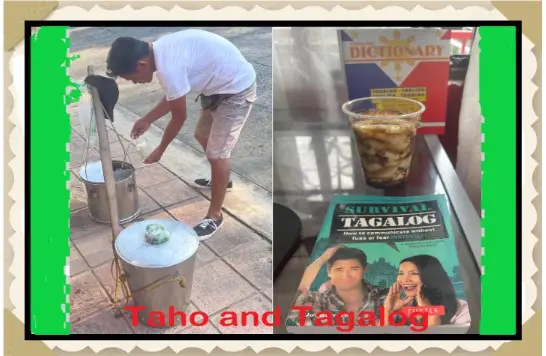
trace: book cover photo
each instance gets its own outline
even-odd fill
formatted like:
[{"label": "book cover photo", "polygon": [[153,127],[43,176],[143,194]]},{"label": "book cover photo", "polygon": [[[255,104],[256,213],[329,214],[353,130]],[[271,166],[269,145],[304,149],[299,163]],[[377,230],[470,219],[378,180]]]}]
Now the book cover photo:
[{"label": "book cover photo", "polygon": [[316,243],[285,323],[288,333],[434,333],[455,334],[466,333],[471,321],[445,197],[440,195],[409,197],[357,196],[337,195],[331,202]]}]

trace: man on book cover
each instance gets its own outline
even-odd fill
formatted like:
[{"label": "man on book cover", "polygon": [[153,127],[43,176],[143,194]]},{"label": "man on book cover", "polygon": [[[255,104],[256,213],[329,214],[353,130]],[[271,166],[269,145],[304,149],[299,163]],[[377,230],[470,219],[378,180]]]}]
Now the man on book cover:
[{"label": "man on book cover", "polygon": [[[309,306],[313,308],[306,313],[305,326],[315,325],[315,317],[318,312],[329,312],[334,314],[343,311],[357,313],[368,311],[380,315],[380,307],[384,304],[384,300],[390,289],[381,288],[370,283],[363,278],[367,270],[367,257],[365,253],[358,249],[341,246],[335,246],[329,248],[306,269],[299,287],[294,306]],[[310,291],[309,288],[324,264],[327,264],[327,270],[330,281],[329,287],[323,291]],[[300,311],[292,310],[289,314],[287,320],[300,325]]]}]

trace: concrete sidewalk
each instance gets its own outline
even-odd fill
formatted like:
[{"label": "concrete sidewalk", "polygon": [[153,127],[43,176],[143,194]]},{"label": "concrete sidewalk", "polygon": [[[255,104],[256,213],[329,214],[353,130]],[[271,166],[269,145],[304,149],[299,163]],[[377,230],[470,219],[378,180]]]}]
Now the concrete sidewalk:
[{"label": "concrete sidewalk", "polygon": [[[235,188],[226,195],[224,226],[212,237],[201,244],[198,250],[192,295],[192,310],[201,310],[209,315],[209,324],[202,327],[177,327],[162,330],[150,329],[141,325],[132,327],[129,313],[117,318],[113,308],[114,281],[109,269],[113,258],[110,226],[93,222],[88,215],[86,192],[78,177],[85,143],[75,104],[69,108],[72,123],[71,152],[71,202],[71,254],[70,258],[71,314],[72,333],[271,333],[273,328],[223,328],[218,324],[220,313],[225,310],[235,311],[252,310],[261,313],[272,309],[272,240],[271,151],[271,136],[264,138],[268,131],[261,130],[267,125],[271,131],[270,110],[258,107],[243,144],[238,146],[238,165],[234,163],[232,173]],[[135,165],[141,212],[139,219],[158,218],[176,219],[193,226],[205,215],[210,199],[210,192],[195,188],[191,184],[195,178],[209,177],[209,166],[202,152],[186,127],[166,151],[160,163],[144,165],[128,138],[133,122],[154,105],[154,98],[161,96],[158,83],[138,87],[123,81],[120,85],[120,98],[114,114],[114,130],[109,128],[109,138],[113,159],[123,159],[124,148],[128,148],[128,160]],[[70,67],[70,75],[77,80],[83,79],[88,64],[96,65],[97,74],[103,74],[107,47],[115,37],[128,33],[126,28],[106,29],[90,28],[71,33],[73,52],[82,56]],[[163,133],[162,124],[152,126],[145,136],[153,148],[158,144]],[[133,30],[130,34],[148,38],[158,35],[157,30],[167,31],[159,27],[154,34],[150,34],[154,29]],[[262,97],[268,96],[271,103],[271,76],[268,80],[258,81],[258,87],[270,86],[268,90],[262,89]],[[222,29],[227,35],[240,35],[246,31],[259,37],[263,34],[238,28],[236,30]],[[98,152],[92,149],[89,160],[100,160]],[[197,103],[189,108],[190,113],[197,111]],[[189,115],[187,125],[193,121]],[[265,149],[259,150],[262,141]],[[268,156],[266,161],[263,156],[265,151]],[[81,36],[76,42],[75,35]]]}]

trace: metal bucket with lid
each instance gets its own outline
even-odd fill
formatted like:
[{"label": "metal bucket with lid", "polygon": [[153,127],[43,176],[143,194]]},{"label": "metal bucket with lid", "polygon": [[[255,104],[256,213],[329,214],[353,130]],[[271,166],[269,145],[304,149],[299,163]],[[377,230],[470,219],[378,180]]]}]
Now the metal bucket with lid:
[{"label": "metal bucket with lid", "polygon": [[[196,254],[199,244],[198,236],[192,228],[179,221],[162,219],[151,219],[132,224],[121,232],[115,241],[115,250],[120,259],[135,305],[145,307],[144,310],[139,311],[139,319],[142,324],[153,327],[158,325],[149,325],[150,312],[161,312],[165,317],[165,327],[171,327],[168,325],[169,307],[173,308],[175,312],[187,312],[190,303]],[[146,227],[151,224],[162,224],[170,234],[170,238],[165,242],[158,244],[150,244],[145,240]]]},{"label": "metal bucket with lid", "polygon": [[[134,167],[130,163],[116,160],[112,160],[114,173],[116,197],[119,219],[119,223],[127,223],[136,219],[140,213],[138,197],[138,191],[136,183],[135,171]],[[84,184],[87,195],[89,216],[96,221],[103,223],[110,223],[110,213],[106,185],[101,161],[95,161],[82,166],[79,173],[80,179]]]}]

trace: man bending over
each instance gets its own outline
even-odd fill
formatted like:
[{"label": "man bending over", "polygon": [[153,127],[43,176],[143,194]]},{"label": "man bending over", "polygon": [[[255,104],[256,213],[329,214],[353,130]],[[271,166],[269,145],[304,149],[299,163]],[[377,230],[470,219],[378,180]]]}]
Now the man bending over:
[{"label": "man bending over", "polygon": [[136,139],[149,129],[152,123],[170,112],[172,117],[166,128],[159,146],[145,159],[144,163],[149,164],[159,161],[168,146],[180,131],[187,117],[186,106],[186,97],[191,92],[199,94],[202,109],[196,127],[194,136],[203,148],[210,164],[211,179],[201,178],[194,181],[197,186],[211,189],[211,201],[208,211],[202,221],[193,228],[201,240],[211,237],[223,223],[222,207],[227,189],[233,187],[230,178],[230,155],[238,139],[256,98],[256,74],[253,67],[233,44],[223,37],[203,30],[191,29],[165,35],[150,43],[130,37],[120,37],[113,42],[107,58],[107,74],[112,77],[121,77],[136,84],[151,82],[155,72],[165,95],[151,111],[134,123],[131,134]]}]

